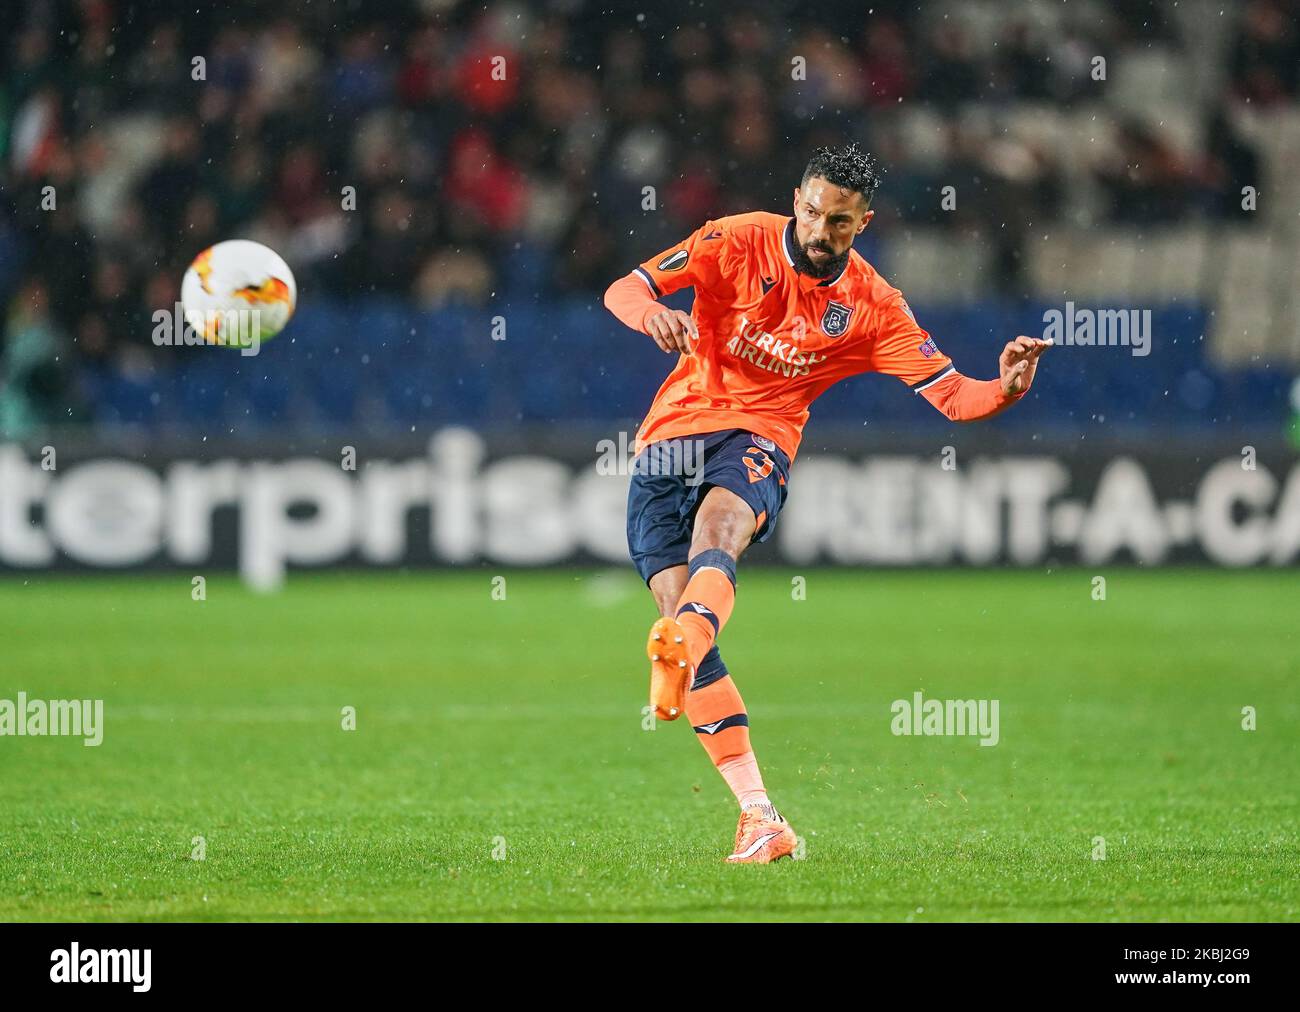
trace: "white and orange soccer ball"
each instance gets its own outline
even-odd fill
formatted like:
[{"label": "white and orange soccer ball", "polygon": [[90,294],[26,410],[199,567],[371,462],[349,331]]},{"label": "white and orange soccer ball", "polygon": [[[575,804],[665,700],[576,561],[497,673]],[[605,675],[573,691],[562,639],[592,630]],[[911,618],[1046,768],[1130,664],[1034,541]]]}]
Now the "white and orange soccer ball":
[{"label": "white and orange soccer ball", "polygon": [[250,240],[230,240],[218,243],[201,252],[186,271],[182,284],[181,297],[185,322],[208,343],[240,347],[268,340],[278,334],[290,320],[296,304],[296,282],[287,264],[277,253],[266,246]]}]

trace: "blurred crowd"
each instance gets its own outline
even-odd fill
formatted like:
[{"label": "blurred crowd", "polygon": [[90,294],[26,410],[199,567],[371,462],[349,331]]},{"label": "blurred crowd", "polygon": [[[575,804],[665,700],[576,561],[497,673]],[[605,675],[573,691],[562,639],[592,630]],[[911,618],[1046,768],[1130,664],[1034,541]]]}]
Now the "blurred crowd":
[{"label": "blurred crowd", "polygon": [[[913,2],[803,6],[793,1],[726,6],[667,0],[641,6],[564,0],[465,5],[451,0],[390,0],[384,4],[327,3],[128,4],[123,0],[24,0],[0,12],[0,87],[0,296],[7,311],[0,347],[0,430],[21,427],[23,416],[56,410],[76,421],[68,368],[152,369],[151,314],[175,302],[184,268],[195,254],[220,238],[255,237],[285,254],[305,292],[396,294],[426,307],[514,295],[596,294],[615,276],[715,215],[760,208],[783,209],[812,146],[853,138],[876,151],[887,171],[877,219],[983,230],[1005,248],[1006,271],[989,283],[1014,292],[1020,223],[1051,221],[1068,203],[1060,152],[971,127],[959,114],[971,103],[997,108],[1028,101],[1069,109],[1091,95],[1090,56],[1156,41],[1181,44],[1159,0],[1086,3],[1049,33],[1009,15],[993,46],[976,47],[954,23]],[[1256,154],[1231,126],[1230,104],[1294,101],[1300,64],[1300,9],[1294,0],[1250,0],[1235,31],[1225,103],[1206,112],[1200,150],[1189,154],[1138,120],[1119,122],[1116,145],[1088,169],[1105,200],[1099,216],[1138,224],[1237,214],[1238,180],[1254,178]],[[915,159],[899,112],[922,105],[935,113],[928,160]],[[980,196],[941,214],[938,189],[946,183]]]}]

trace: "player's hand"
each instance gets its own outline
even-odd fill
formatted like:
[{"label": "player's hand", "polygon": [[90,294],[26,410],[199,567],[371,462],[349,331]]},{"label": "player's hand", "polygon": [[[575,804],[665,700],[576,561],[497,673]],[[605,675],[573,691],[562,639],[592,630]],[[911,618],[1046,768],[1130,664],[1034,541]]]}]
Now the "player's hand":
[{"label": "player's hand", "polygon": [[646,332],[666,354],[676,352],[689,355],[693,350],[693,342],[698,342],[699,334],[696,323],[689,314],[677,310],[665,309],[648,317],[645,323]]},{"label": "player's hand", "polygon": [[1017,395],[1027,390],[1032,383],[1036,370],[1038,357],[1054,342],[1024,336],[1020,336],[1005,345],[999,360],[1001,388],[1006,395]]}]

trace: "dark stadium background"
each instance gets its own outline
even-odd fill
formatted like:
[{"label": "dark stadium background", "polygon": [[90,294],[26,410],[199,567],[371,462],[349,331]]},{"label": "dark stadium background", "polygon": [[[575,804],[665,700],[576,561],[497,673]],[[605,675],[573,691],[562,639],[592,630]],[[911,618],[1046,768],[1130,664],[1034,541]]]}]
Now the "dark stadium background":
[{"label": "dark stadium background", "polygon": [[[59,473],[108,453],[163,472],[174,459],[314,456],[334,465],[342,446],[356,446],[362,462],[417,456],[449,425],[479,432],[483,460],[527,452],[589,471],[598,441],[632,433],[668,365],[649,341],[622,328],[599,303],[605,285],[713,216],[753,209],[783,211],[811,148],[854,138],[879,155],[887,176],[859,250],[907,294],[919,320],[967,373],[990,376],[1000,343],[1018,333],[1042,334],[1044,310],[1077,306],[1151,311],[1150,355],[1117,346],[1055,349],[1027,401],[995,422],[958,430],[895,382],[875,376],[840,385],[816,403],[803,455],[908,452],[926,470],[946,445],[963,461],[1006,452],[1050,457],[1066,475],[1041,494],[1088,504],[1107,465],[1125,454],[1144,471],[1112,496],[1118,503],[1145,497],[1154,521],[1115,543],[1080,551],[1076,508],[1039,512],[1059,536],[1018,555],[1009,544],[893,554],[883,533],[857,553],[795,552],[801,560],[889,562],[1205,559],[1292,562],[1299,547],[1281,524],[1257,545],[1216,551],[1251,511],[1272,516],[1294,447],[1300,327],[1296,216],[1300,156],[1295,3],[1271,0],[1219,7],[1212,3],[753,5],[538,3],[235,4],[181,9],[173,4],[32,2],[5,6],[1,98],[0,421],[10,469],[35,464],[47,444],[62,450]],[[287,332],[253,359],[206,348],[154,347],[152,313],[173,306],[187,262],[210,243],[242,235],[284,254],[299,281],[299,312]],[[111,540],[123,511],[103,505],[138,494],[108,476],[88,492],[87,538]],[[1242,459],[1246,447],[1267,476],[1243,468],[1203,506],[1200,489],[1215,461]],[[618,516],[597,552],[559,540],[536,559],[619,558]],[[406,561],[491,559],[491,553],[420,552],[418,531]],[[43,564],[96,564],[96,553],[54,546]],[[115,563],[170,564],[178,554],[161,544]],[[846,485],[841,532],[867,526]],[[219,536],[211,555],[182,559],[231,564],[235,547]],[[44,502],[14,506],[39,520]],[[41,209],[52,185],[58,211]]]},{"label": "dark stadium background", "polygon": [[[20,0],[0,4],[0,880],[0,921],[465,920],[1296,921],[1300,830],[1295,569],[1300,548],[1300,0],[651,3]],[[1069,310],[1150,314],[1148,347],[1061,345],[1046,351],[1029,395],[994,421],[957,426],[890,377],[855,377],[815,403],[774,538],[746,554],[721,648],[745,698],[766,783],[800,838],[801,859],[765,869],[724,866],[735,806],[686,725],[647,722],[645,636],[655,608],[626,558],[627,448],[671,360],[604,310],[605,286],[715,217],[751,209],[785,213],[811,150],[854,139],[886,170],[860,250],[906,296],[919,322],[966,375],[991,378],[1003,343]],[[254,357],[216,346],[155,346],[154,313],[171,311],[193,256],[225,238],[258,239],[284,256],[299,284],[295,319]],[[891,727],[891,707],[919,696],[1001,705],[997,748],[958,734],[905,735]],[[5,732],[5,704],[20,697],[102,703],[102,743]],[[1086,959],[1045,932],[1043,969],[1074,983]],[[1000,944],[991,979],[1022,946]]]}]

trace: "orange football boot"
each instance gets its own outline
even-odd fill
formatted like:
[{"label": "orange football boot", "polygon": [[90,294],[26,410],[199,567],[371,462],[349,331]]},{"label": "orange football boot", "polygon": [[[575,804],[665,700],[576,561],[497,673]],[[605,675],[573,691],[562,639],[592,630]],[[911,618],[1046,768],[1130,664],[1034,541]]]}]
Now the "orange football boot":
[{"label": "orange football boot", "polygon": [[784,857],[792,856],[797,844],[797,838],[791,826],[769,806],[752,805],[741,811],[734,852],[726,858],[726,863],[743,863],[766,864]]},{"label": "orange football boot", "polygon": [[675,720],[684,712],[685,698],[694,678],[695,671],[688,659],[683,631],[674,617],[662,617],[652,626],[647,644],[647,654],[651,661],[650,703],[658,720],[667,721]]}]

